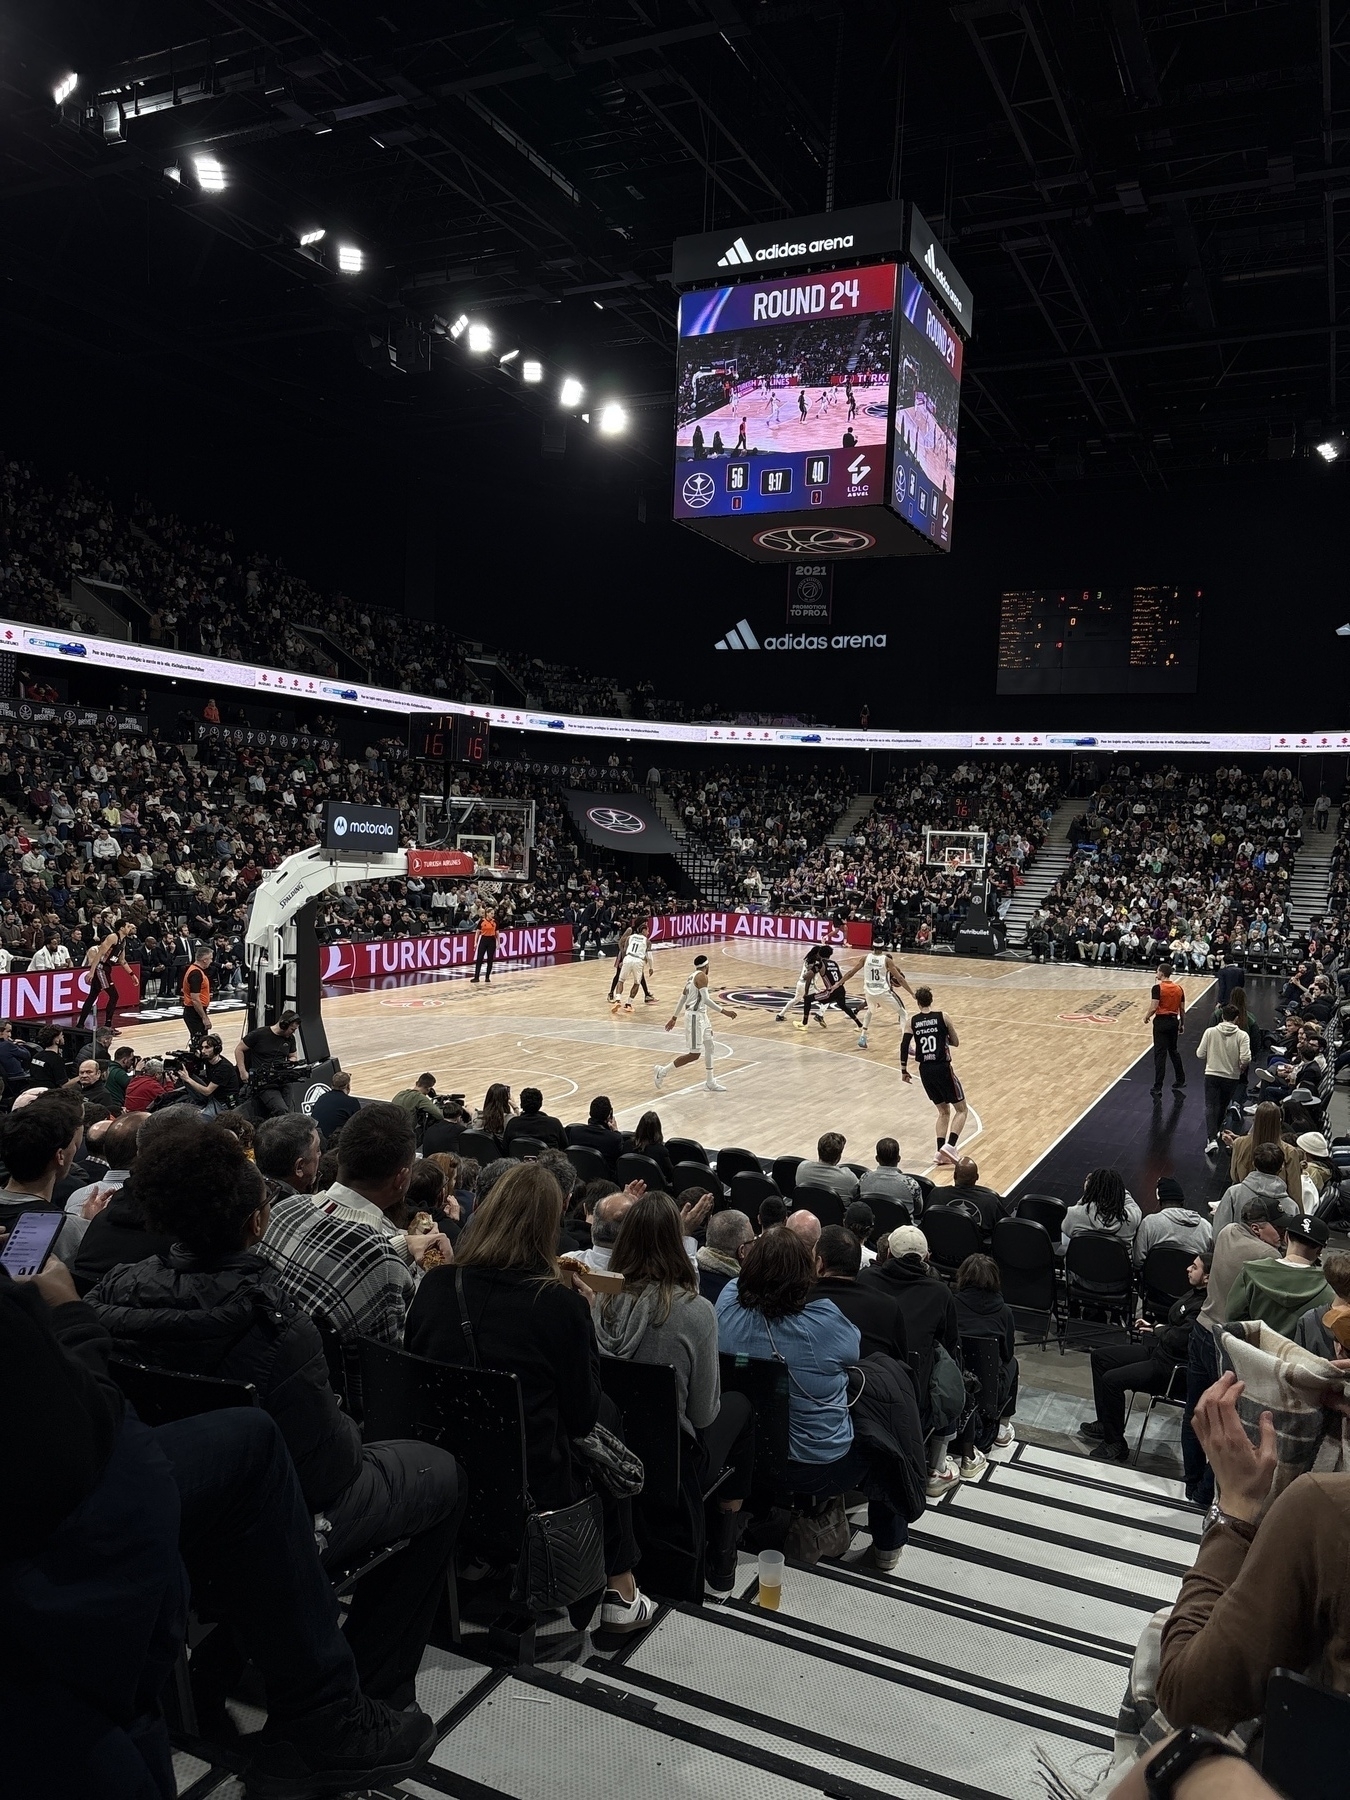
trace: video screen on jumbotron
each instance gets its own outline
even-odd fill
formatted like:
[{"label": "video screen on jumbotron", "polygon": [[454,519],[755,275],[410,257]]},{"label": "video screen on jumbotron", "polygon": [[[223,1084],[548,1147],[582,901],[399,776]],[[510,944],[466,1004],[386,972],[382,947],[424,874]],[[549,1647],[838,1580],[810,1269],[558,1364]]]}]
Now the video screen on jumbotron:
[{"label": "video screen on jumbotron", "polygon": [[884,493],[897,265],[883,264],[835,272],[740,284],[682,295],[679,311],[674,517],[678,520],[879,503]]},{"label": "video screen on jumbotron", "polygon": [[960,337],[916,276],[904,269],[895,377],[895,440],[892,508],[942,550],[950,549],[963,353]]}]

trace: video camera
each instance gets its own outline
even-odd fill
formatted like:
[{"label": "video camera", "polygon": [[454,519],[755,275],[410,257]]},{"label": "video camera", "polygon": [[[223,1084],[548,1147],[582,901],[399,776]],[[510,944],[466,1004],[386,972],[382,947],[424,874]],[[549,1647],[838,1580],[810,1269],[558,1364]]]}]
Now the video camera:
[{"label": "video camera", "polygon": [[196,1079],[201,1079],[205,1068],[205,1060],[199,1053],[191,1049],[166,1053],[162,1059],[165,1073],[176,1080],[184,1071]]}]

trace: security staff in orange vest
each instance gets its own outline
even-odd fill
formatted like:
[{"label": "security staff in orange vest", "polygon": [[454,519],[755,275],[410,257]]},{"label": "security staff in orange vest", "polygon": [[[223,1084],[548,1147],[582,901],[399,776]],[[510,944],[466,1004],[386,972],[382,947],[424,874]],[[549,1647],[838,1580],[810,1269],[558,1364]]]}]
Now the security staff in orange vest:
[{"label": "security staff in orange vest", "polygon": [[494,964],[497,945],[498,928],[493,910],[489,907],[479,922],[477,950],[473,982],[478,983],[486,963],[485,984],[490,984],[492,969]]},{"label": "security staff in orange vest", "polygon": [[1156,983],[1152,989],[1152,1003],[1145,1019],[1153,1021],[1153,1039],[1154,1078],[1151,1093],[1155,1099],[1161,1096],[1167,1061],[1169,1055],[1176,1077],[1173,1086],[1173,1092],[1182,1093],[1186,1086],[1186,1076],[1179,1049],[1179,1036],[1184,1032],[1185,1012],[1185,991],[1173,978],[1173,965],[1168,961],[1158,965]]},{"label": "security staff in orange vest", "polygon": [[183,1006],[183,1018],[193,1046],[210,1031],[209,1008],[211,997],[211,987],[208,973],[213,957],[213,951],[209,946],[202,948],[184,972],[181,991]]}]

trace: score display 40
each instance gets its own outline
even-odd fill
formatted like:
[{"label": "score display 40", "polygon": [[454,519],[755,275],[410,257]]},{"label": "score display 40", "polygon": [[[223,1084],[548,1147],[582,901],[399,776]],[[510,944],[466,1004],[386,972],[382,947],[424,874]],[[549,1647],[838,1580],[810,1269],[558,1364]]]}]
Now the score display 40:
[{"label": "score display 40", "polygon": [[810,282],[788,287],[779,287],[753,295],[752,319],[755,323],[795,317],[809,317],[835,312],[857,311],[862,303],[860,283],[857,278],[841,278],[823,282]]}]

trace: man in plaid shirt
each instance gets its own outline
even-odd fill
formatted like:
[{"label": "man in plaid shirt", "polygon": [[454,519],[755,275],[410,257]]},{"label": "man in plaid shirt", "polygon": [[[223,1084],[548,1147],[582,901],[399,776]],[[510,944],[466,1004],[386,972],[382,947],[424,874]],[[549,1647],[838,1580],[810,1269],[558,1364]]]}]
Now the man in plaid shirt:
[{"label": "man in plaid shirt", "polygon": [[276,1269],[283,1291],[309,1316],[321,1319],[345,1341],[364,1336],[401,1349],[407,1311],[414,1293],[414,1270],[390,1238],[370,1225],[326,1214],[310,1195],[294,1193],[273,1200],[267,1232],[255,1252]]}]

